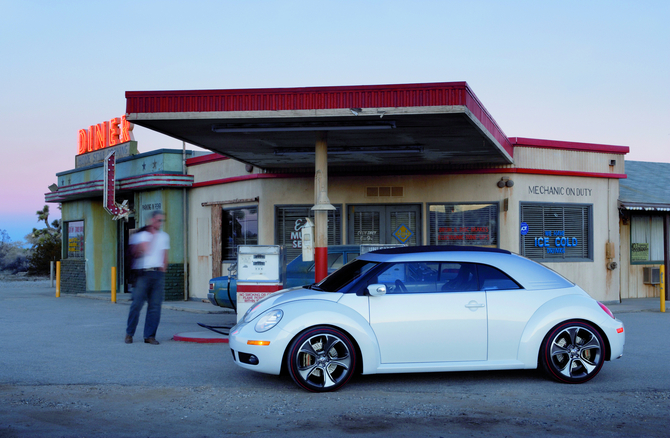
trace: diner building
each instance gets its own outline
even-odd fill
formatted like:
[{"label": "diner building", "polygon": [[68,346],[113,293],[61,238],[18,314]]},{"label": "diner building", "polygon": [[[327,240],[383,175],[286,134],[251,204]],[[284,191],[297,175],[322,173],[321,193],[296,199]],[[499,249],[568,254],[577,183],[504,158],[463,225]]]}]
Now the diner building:
[{"label": "diner building", "polygon": [[[95,148],[95,127],[91,150],[80,147],[77,160],[98,154],[79,167],[58,173],[58,185],[45,199],[63,204],[64,240],[63,266],[83,277],[78,290],[109,291],[110,268],[126,264],[124,250],[130,233],[144,223],[144,214],[157,207],[167,212],[166,230],[171,236],[172,299],[201,299],[207,296],[209,278],[227,274],[229,266],[235,262],[237,245],[283,245],[288,261],[302,252],[301,231],[309,218],[324,225],[325,246],[348,244],[473,245],[506,249],[542,263],[582,286],[591,296],[602,301],[619,301],[636,278],[621,275],[623,264],[630,264],[628,243],[620,240],[625,207],[619,201],[620,182],[626,179],[624,158],[629,147],[507,136],[465,82],[444,83],[268,89],[127,92],[126,120],[212,152],[205,154],[184,150],[132,151],[115,162],[116,179],[104,186],[110,168],[103,161],[118,144]],[[121,214],[107,211],[111,190]],[[124,285],[123,269],[117,272],[117,284]]]}]

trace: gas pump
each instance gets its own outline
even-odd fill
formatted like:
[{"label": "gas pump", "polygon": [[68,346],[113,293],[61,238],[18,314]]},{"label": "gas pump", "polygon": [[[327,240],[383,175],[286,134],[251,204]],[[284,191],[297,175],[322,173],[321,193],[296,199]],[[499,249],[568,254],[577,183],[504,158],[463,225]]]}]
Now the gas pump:
[{"label": "gas pump", "polygon": [[273,245],[258,245],[254,246],[238,246],[237,279],[237,320],[239,321],[253,304],[270,294],[282,289],[285,276],[286,265],[285,260],[285,254],[283,246]]}]

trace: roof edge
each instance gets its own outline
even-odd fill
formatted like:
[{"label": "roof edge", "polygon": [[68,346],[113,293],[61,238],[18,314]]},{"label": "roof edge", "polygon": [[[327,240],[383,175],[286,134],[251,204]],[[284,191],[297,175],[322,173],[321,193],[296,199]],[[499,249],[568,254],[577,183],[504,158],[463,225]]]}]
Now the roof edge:
[{"label": "roof edge", "polygon": [[139,91],[125,91],[125,97],[181,96],[204,95],[237,95],[250,94],[303,93],[326,92],[359,91],[372,91],[395,90],[401,89],[406,90],[419,89],[429,87],[448,87],[469,88],[466,81],[456,81],[452,82],[439,82],[395,84],[361,85],[322,86],[300,87],[253,88],[231,89],[169,90]]},{"label": "roof edge", "polygon": [[569,150],[591,152],[596,152],[620,154],[626,154],[630,152],[630,148],[627,146],[622,146],[599,144],[576,142],[572,142],[551,140],[537,139],[518,137],[510,137],[509,139],[513,146],[530,147]]}]

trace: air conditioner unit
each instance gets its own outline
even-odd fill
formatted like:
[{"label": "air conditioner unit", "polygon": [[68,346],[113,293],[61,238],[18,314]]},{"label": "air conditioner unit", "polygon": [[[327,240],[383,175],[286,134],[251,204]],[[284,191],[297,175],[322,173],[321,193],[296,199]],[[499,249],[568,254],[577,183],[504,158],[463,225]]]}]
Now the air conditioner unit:
[{"label": "air conditioner unit", "polygon": [[660,284],[660,267],[643,267],[643,284],[651,284],[653,285]]}]

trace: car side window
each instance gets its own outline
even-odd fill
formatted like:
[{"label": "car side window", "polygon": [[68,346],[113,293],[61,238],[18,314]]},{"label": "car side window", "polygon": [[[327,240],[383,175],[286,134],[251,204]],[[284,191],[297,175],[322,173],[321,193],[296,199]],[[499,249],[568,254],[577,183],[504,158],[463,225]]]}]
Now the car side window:
[{"label": "car side window", "polygon": [[[340,268],[344,265],[343,260],[343,253],[328,253],[328,267],[329,273]],[[309,269],[310,273],[315,271],[315,264],[312,264]]]},{"label": "car side window", "polygon": [[440,270],[440,278],[439,282],[441,291],[446,292],[454,292],[475,291],[479,290],[478,283],[478,278],[476,265],[471,263],[450,263],[441,263]]},{"label": "car side window", "polygon": [[439,277],[439,263],[421,262],[414,262],[410,263],[397,263],[390,265],[376,276],[376,280],[371,281],[386,285],[387,294],[414,293],[433,293],[439,290],[437,287],[437,281]]},{"label": "car side window", "polygon": [[477,269],[479,277],[480,290],[504,290],[519,289],[522,287],[506,274],[498,269],[487,265],[478,265]]}]

